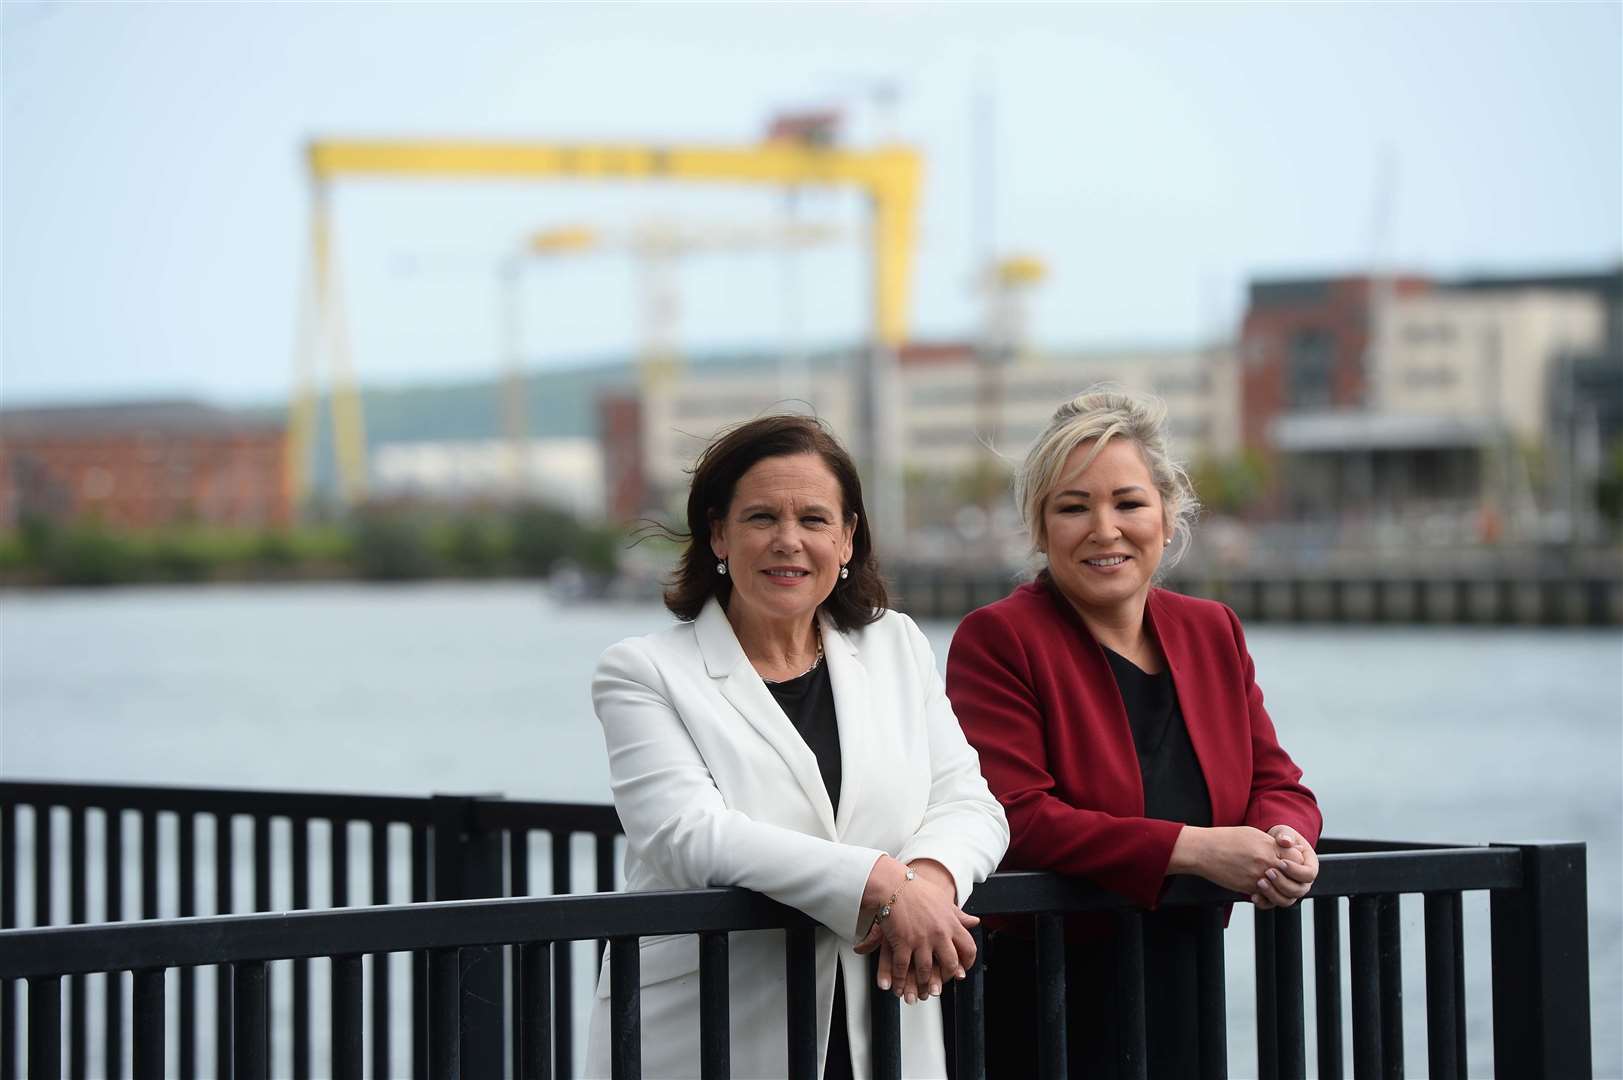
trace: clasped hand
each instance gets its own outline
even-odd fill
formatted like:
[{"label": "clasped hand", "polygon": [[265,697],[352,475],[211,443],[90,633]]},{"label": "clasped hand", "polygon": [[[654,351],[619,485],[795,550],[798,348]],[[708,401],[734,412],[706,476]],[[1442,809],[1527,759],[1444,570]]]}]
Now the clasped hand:
[{"label": "clasped hand", "polygon": [[1195,874],[1235,892],[1248,894],[1253,904],[1262,909],[1291,906],[1307,894],[1318,874],[1318,858],[1310,845],[1288,825],[1275,825],[1266,833],[1248,826],[1210,828],[1184,827],[1175,844],[1169,872]]},{"label": "clasped hand", "polygon": [[[922,859],[911,864],[916,879],[906,882],[906,866],[887,856],[877,861],[864,896],[863,918],[872,923],[854,950],[861,956],[879,951],[877,987],[894,993],[910,1004],[940,993],[945,981],[963,978],[976,959],[976,945],[968,930],[980,924],[979,918],[965,913],[957,906],[955,887],[950,873],[937,861]],[[889,916],[879,921],[874,918],[881,903],[895,894]]]}]

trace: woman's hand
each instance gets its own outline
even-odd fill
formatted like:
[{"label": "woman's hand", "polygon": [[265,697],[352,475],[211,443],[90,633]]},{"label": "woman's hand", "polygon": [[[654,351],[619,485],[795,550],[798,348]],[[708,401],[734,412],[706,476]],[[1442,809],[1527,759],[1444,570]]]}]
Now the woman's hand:
[{"label": "woman's hand", "polygon": [[907,882],[905,866],[887,857],[877,861],[864,892],[863,916],[871,919],[880,905],[894,895],[890,916],[872,925],[855,952],[865,955],[879,949],[880,958],[877,982],[880,989],[892,991],[909,1003],[940,993],[943,981],[963,977],[977,956],[975,944],[968,931],[981,921],[961,911],[956,904],[956,893],[951,875],[937,861],[920,859],[913,864],[915,879]]},{"label": "woman's hand", "polygon": [[1258,895],[1270,869],[1277,872],[1282,862],[1282,848],[1287,847],[1268,834],[1248,826],[1205,828],[1185,825],[1176,840],[1168,868],[1169,873],[1194,874],[1233,892]]},{"label": "woman's hand", "polygon": [[1253,903],[1260,908],[1288,907],[1307,895],[1318,873],[1318,861],[1315,851],[1290,826],[1274,825],[1268,832],[1280,849],[1280,861],[1278,866],[1267,870],[1257,883],[1256,889],[1251,898]]}]

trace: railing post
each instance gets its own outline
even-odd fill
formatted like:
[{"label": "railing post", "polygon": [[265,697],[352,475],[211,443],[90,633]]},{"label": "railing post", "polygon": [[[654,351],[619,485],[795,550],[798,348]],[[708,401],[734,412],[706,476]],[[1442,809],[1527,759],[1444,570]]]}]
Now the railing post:
[{"label": "railing post", "polygon": [[1592,1075],[1586,880],[1586,846],[1580,843],[1521,846],[1524,882],[1519,890],[1494,890],[1491,895],[1492,980],[1495,1072],[1501,1076],[1588,1077]]},{"label": "railing post", "polygon": [[880,990],[877,985],[880,957],[876,952],[870,956],[869,966],[871,1073],[878,1080],[898,1080],[902,1074],[899,1000],[893,992]]},{"label": "railing post", "polygon": [[1353,1073],[1355,1080],[1375,1080],[1380,1076],[1383,1057],[1382,1040],[1382,1011],[1385,1006],[1380,990],[1379,895],[1356,895],[1351,898],[1349,908],[1349,931],[1351,962],[1351,1007],[1353,1030]]},{"label": "railing post", "polygon": [[966,978],[955,987],[954,999],[956,1032],[954,1049],[959,1080],[978,1080],[986,1072],[985,1049],[985,976],[986,936],[983,927],[978,926],[971,931],[977,951],[977,960]]},{"label": "railing post", "polygon": [[1062,1077],[1068,1075],[1067,1051],[1064,925],[1062,915],[1047,912],[1036,915],[1038,1044],[1037,1053],[1040,1072],[1043,1077]]},{"label": "railing post", "polygon": [[1275,913],[1272,909],[1257,907],[1253,913],[1255,992],[1257,1031],[1257,1074],[1260,1080],[1279,1080],[1277,966],[1275,951]]},{"label": "railing post", "polygon": [[1379,949],[1379,977],[1381,1000],[1381,1030],[1382,1074],[1385,1080],[1403,1080],[1405,1075],[1404,1028],[1401,947],[1401,897],[1395,893],[1380,896],[1377,902],[1377,914]]},{"label": "railing post", "polygon": [[700,1019],[701,1075],[704,1080],[726,1080],[730,1075],[730,979],[729,940],[726,932],[708,932],[700,935],[701,966],[700,971]]},{"label": "railing post", "polygon": [[1340,898],[1331,896],[1312,899],[1312,906],[1315,940],[1315,1004],[1317,1012],[1317,1036],[1319,1080],[1343,1080],[1341,931]]},{"label": "railing post", "polygon": [[460,963],[457,948],[442,948],[429,951],[429,1072],[437,1080],[463,1080],[464,1074],[461,1056],[462,1040],[459,1034],[461,1026],[460,1008],[462,1000],[460,984]]},{"label": "railing post", "polygon": [[1223,942],[1225,911],[1218,907],[1209,907],[1200,912],[1198,968],[1199,992],[1198,1007],[1199,1011],[1200,1071],[1201,1080],[1227,1080],[1227,1049],[1225,963]]},{"label": "railing post", "polygon": [[610,1042],[611,1074],[613,1080],[639,1080],[641,1073],[640,945],[637,937],[617,937],[609,945],[611,1006],[610,1013]]},{"label": "railing post", "polygon": [[1301,911],[1301,904],[1278,909],[1274,915],[1274,956],[1276,967],[1275,996],[1278,1011],[1275,1028],[1277,1067],[1282,1080],[1304,1080],[1306,1068]]},{"label": "railing post", "polygon": [[[434,864],[435,898],[439,900],[503,897],[505,888],[501,830],[486,828],[479,812],[480,802],[500,797],[434,795]],[[461,1073],[470,1080],[502,1077],[504,1067],[504,1050],[509,1041],[504,1004],[503,951],[500,947],[472,947],[460,949]]]},{"label": "railing post", "polygon": [[61,1026],[60,1008],[62,980],[58,975],[28,978],[28,1055],[27,1070],[28,1080],[59,1080],[61,1073],[61,1058],[60,1054]]},{"label": "railing post", "polygon": [[1148,1048],[1147,1044],[1144,942],[1144,916],[1137,911],[1119,911],[1115,916],[1117,947],[1116,985],[1118,1004],[1118,1046],[1117,1075],[1124,1080],[1144,1080],[1148,1075]]},{"label": "railing post", "polygon": [[1461,905],[1459,892],[1435,892],[1425,894],[1425,938],[1428,1074],[1431,1080],[1465,1080],[1466,1070],[1460,1053],[1463,1004],[1462,996],[1456,993],[1457,985],[1463,978],[1462,958],[1456,950],[1457,927]]},{"label": "railing post", "polygon": [[524,944],[519,948],[520,988],[517,1024],[520,1033],[520,1049],[514,1071],[519,1080],[552,1080],[552,945],[549,941]]},{"label": "railing post", "polygon": [[785,941],[788,1073],[790,1080],[816,1080],[819,1073],[817,1046],[817,966],[815,948],[815,932],[810,926],[796,926],[785,930]]}]

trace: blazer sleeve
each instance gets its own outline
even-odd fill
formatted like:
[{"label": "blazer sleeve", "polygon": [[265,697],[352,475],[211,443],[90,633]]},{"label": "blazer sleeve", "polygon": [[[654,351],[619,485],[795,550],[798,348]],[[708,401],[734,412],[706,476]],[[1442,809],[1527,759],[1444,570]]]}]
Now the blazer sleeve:
[{"label": "blazer sleeve", "polygon": [[843,844],[755,820],[726,805],[696,744],[662,688],[664,681],[646,647],[634,639],[611,647],[601,658],[592,685],[595,710],[603,726],[615,803],[631,847],[675,888],[738,886],[762,893],[802,911],[845,940],[854,942],[862,894],[874,863],[884,853],[877,849]]},{"label": "blazer sleeve", "polygon": [[928,641],[910,618],[899,616],[905,626],[908,646],[925,697],[924,712],[931,783],[924,815],[915,833],[903,844],[896,858],[904,862],[926,857],[938,861],[952,874],[960,907],[967,901],[974,885],[984,880],[996,868],[1009,843],[1009,828],[1003,808],[993,796],[983,776],[978,755],[966,739],[947,696]]},{"label": "blazer sleeve", "polygon": [[1263,694],[1256,682],[1254,664],[1246,646],[1242,626],[1233,611],[1225,607],[1238,656],[1245,693],[1250,730],[1252,765],[1251,783],[1244,823],[1264,831],[1280,824],[1291,826],[1312,846],[1317,848],[1322,828],[1322,815],[1312,791],[1301,783],[1302,772],[1279,743],[1274,726],[1263,704]]},{"label": "blazer sleeve", "polygon": [[956,632],[949,655],[946,687],[969,742],[978,749],[985,777],[1006,811],[1010,832],[1007,866],[1024,870],[1046,870],[1088,878],[1146,909],[1156,906],[1181,824],[1164,820],[1123,816],[1075,806],[1054,794],[1056,785],[1048,761],[1046,721],[1037,699],[1028,655],[1019,634],[994,613],[983,609],[968,616]]}]

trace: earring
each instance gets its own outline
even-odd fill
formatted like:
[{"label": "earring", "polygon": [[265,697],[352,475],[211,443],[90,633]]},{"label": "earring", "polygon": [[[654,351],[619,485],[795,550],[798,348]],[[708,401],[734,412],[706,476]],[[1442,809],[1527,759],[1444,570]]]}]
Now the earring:
[{"label": "earring", "polygon": [[849,573],[848,566],[842,565],[840,570],[839,577],[842,581],[849,577]]},{"label": "earring", "polygon": [[719,560],[716,564],[716,571],[719,576],[726,576],[728,573],[728,567],[725,560]]},{"label": "earring", "polygon": [[1164,540],[1164,546],[1169,546],[1172,541],[1172,537],[1166,537]]}]

